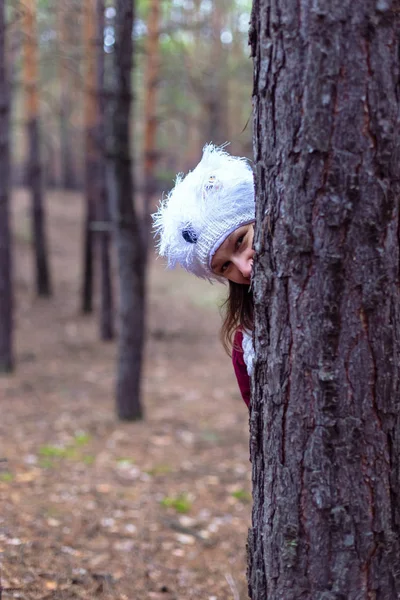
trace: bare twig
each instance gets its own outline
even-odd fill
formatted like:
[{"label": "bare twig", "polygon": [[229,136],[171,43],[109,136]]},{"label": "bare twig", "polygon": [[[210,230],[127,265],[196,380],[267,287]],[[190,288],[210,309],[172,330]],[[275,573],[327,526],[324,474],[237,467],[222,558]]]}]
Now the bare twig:
[{"label": "bare twig", "polygon": [[230,587],[233,595],[234,600],[240,600],[240,595],[237,586],[233,577],[230,573],[226,573],[225,576],[226,580]]}]

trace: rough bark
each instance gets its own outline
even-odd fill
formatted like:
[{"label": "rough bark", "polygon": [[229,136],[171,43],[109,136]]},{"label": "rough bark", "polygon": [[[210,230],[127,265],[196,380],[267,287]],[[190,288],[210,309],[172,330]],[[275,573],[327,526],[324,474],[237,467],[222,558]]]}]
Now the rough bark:
[{"label": "rough bark", "polygon": [[38,82],[39,73],[38,66],[38,46],[36,22],[36,0],[25,0],[23,10],[24,48],[23,69],[23,75],[25,91],[26,109],[26,124],[28,143],[27,183],[31,191],[32,199],[32,230],[37,292],[39,296],[51,296],[51,285],[48,256],[43,186],[43,174],[41,158]]},{"label": "rough bark", "polygon": [[253,525],[249,535],[249,594],[255,600],[394,600],[400,596],[399,542],[400,526],[400,316],[399,238],[400,156],[399,101],[399,1],[386,0],[298,0],[254,0],[250,37],[254,58],[254,143],[257,197],[255,246],[257,254],[254,277],[256,363],[251,418],[251,452],[254,493]]},{"label": "rough bark", "polygon": [[111,170],[110,183],[118,260],[119,300],[119,328],[116,402],[118,416],[124,420],[134,420],[142,418],[143,412],[140,398],[144,333],[145,311],[145,262],[142,250],[142,224],[133,203],[134,192],[130,137],[130,120],[132,99],[131,84],[133,49],[132,35],[135,3],[130,0],[116,0],[115,40],[114,61],[114,93],[110,94],[112,105],[112,145],[110,157]]},{"label": "rough bark", "polygon": [[10,99],[9,95],[10,85],[7,71],[6,48],[5,40],[6,34],[5,5],[4,0],[0,0],[0,373],[11,371],[14,363],[13,354],[13,303],[12,280],[11,240],[10,227],[9,190],[10,176]]}]

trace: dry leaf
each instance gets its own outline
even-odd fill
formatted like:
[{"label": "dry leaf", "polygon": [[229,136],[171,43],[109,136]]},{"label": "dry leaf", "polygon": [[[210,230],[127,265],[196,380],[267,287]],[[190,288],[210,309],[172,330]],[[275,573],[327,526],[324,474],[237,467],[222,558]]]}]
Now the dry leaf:
[{"label": "dry leaf", "polygon": [[41,471],[38,470],[32,470],[27,472],[17,473],[15,479],[18,483],[19,482],[27,483],[36,480]]},{"label": "dry leaf", "polygon": [[55,581],[54,581],[48,580],[50,581],[46,581],[45,584],[46,589],[51,590],[57,590],[58,586],[58,583]]}]

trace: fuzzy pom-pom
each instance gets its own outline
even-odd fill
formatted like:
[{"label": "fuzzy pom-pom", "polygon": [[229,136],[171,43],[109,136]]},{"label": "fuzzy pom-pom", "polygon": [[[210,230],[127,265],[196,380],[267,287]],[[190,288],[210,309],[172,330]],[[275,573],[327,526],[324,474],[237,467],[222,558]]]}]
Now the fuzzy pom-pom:
[{"label": "fuzzy pom-pom", "polygon": [[177,176],[174,188],[161,202],[157,212],[153,216],[155,233],[159,236],[158,250],[160,255],[166,257],[171,269],[178,263],[191,272],[200,277],[209,278],[213,276],[209,265],[210,259],[210,252],[215,251],[215,244],[220,242],[236,228],[254,219],[254,192],[252,171],[246,159],[231,156],[222,148],[209,144],[204,147],[202,159],[193,171],[189,172],[185,177],[181,174]]}]

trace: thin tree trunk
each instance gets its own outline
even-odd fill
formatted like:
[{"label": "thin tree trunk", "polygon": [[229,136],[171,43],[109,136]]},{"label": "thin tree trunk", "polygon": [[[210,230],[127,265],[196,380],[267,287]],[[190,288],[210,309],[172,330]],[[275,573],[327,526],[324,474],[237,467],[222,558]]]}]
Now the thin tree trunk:
[{"label": "thin tree trunk", "polygon": [[144,184],[145,191],[144,214],[144,223],[145,227],[144,236],[145,245],[147,250],[151,227],[151,201],[156,190],[155,183],[155,168],[157,160],[156,140],[157,138],[157,89],[159,78],[160,63],[159,48],[159,35],[161,12],[161,6],[159,0],[150,0],[147,27],[148,31],[146,48],[147,52],[147,56],[144,111],[145,126],[144,135]]},{"label": "thin tree trunk", "polygon": [[71,114],[73,78],[71,74],[72,68],[69,53],[71,46],[71,33],[69,29],[72,25],[69,18],[72,12],[71,7],[59,2],[57,6],[59,45],[59,68],[60,102],[59,120],[60,132],[60,186],[64,189],[78,189],[77,178],[74,165],[70,130],[71,126],[70,120]]},{"label": "thin tree trunk", "polygon": [[5,0],[0,0],[0,373],[9,372],[13,369],[14,362],[13,353],[13,301],[10,219],[9,201],[10,165],[10,83],[7,71],[6,48],[6,33]]},{"label": "thin tree trunk", "polygon": [[25,0],[23,8],[24,53],[23,60],[23,75],[25,90],[28,147],[28,175],[27,180],[32,196],[32,216],[33,244],[35,256],[36,282],[38,296],[50,296],[51,292],[50,271],[49,273],[43,186],[39,118],[39,107],[38,84],[39,79],[38,60],[38,47],[36,21],[36,0]]},{"label": "thin tree trunk", "polygon": [[94,261],[95,257],[94,246],[94,233],[93,224],[96,218],[97,181],[98,171],[98,165],[96,143],[98,120],[99,115],[97,99],[96,46],[96,0],[85,0],[84,22],[85,56],[85,184],[85,205],[86,211],[84,225],[84,245],[82,295],[82,313],[89,313],[93,312],[94,278]]},{"label": "thin tree trunk", "polygon": [[72,147],[72,153],[71,158],[76,187],[80,190],[85,187],[85,116],[85,109],[83,109],[85,102],[85,86],[82,78],[82,74],[85,70],[85,53],[82,42],[84,38],[85,17],[86,3],[81,0],[69,0],[65,7],[68,13],[67,28],[68,26],[68,55],[70,68],[69,72],[71,101],[69,120],[69,134]]},{"label": "thin tree trunk", "polygon": [[23,37],[23,33],[21,30],[21,23],[17,15],[18,8],[14,8],[10,13],[6,27],[7,31],[5,45],[6,43],[7,74],[12,90],[16,84],[19,76],[19,61],[18,57],[20,56]]},{"label": "thin tree trunk", "polygon": [[[187,168],[184,170],[190,170],[194,164],[197,164],[204,143],[203,119],[208,117],[204,115],[204,108],[201,103],[192,103],[189,115],[187,129],[187,148],[185,151],[185,159],[187,162]],[[194,48],[201,48],[203,32],[199,24],[202,18],[201,7],[201,0],[195,0],[192,5],[191,12],[189,17],[195,25],[192,34],[193,36]],[[187,69],[192,70],[192,66],[188,60]]]},{"label": "thin tree trunk", "polygon": [[254,493],[253,525],[249,538],[249,596],[258,600],[394,600],[400,597],[400,310],[399,237],[400,159],[399,96],[399,2],[348,0],[332,3],[325,0],[302,0],[301,4],[275,0],[254,0],[251,37],[255,68],[254,93],[254,142],[257,196],[256,259],[254,279],[256,363],[251,418],[251,452]]},{"label": "thin tree trunk", "polygon": [[221,39],[221,35],[224,22],[223,13],[221,3],[214,2],[212,7],[211,22],[212,37],[210,47],[210,55],[209,76],[205,87],[207,112],[208,130],[208,139],[219,145],[227,141],[227,110],[228,104],[225,72],[227,68],[226,54]]},{"label": "thin tree trunk", "polygon": [[238,81],[242,82],[243,50],[243,39],[238,27],[239,15],[232,11],[231,18],[231,27],[233,38],[230,50],[229,63],[228,67],[230,75],[227,85],[227,140],[240,140],[243,136],[243,132],[246,127],[246,122],[248,119],[248,130],[251,131],[251,105],[250,98],[242,93],[242,86],[238,86]]},{"label": "thin tree trunk", "polygon": [[105,130],[105,64],[104,41],[105,9],[105,0],[97,0],[96,4],[97,20],[97,95],[99,111],[97,145],[96,149],[98,157],[98,176],[97,180],[98,190],[98,217],[101,227],[97,235],[100,251],[101,287],[100,310],[100,338],[105,341],[113,339],[114,335],[113,318],[113,303],[111,261],[110,253],[111,249],[111,223],[109,201],[106,179],[106,162],[105,151],[106,147]]},{"label": "thin tree trunk", "polygon": [[112,101],[112,146],[110,158],[112,168],[110,182],[118,259],[119,299],[119,333],[116,400],[118,417],[124,420],[134,420],[142,418],[143,412],[141,401],[141,384],[145,313],[145,263],[142,246],[142,225],[133,204],[134,191],[130,139],[130,122],[132,95],[131,88],[131,79],[133,48],[132,36],[135,3],[130,0],[116,0],[116,6],[114,64],[114,77],[115,89]]}]

